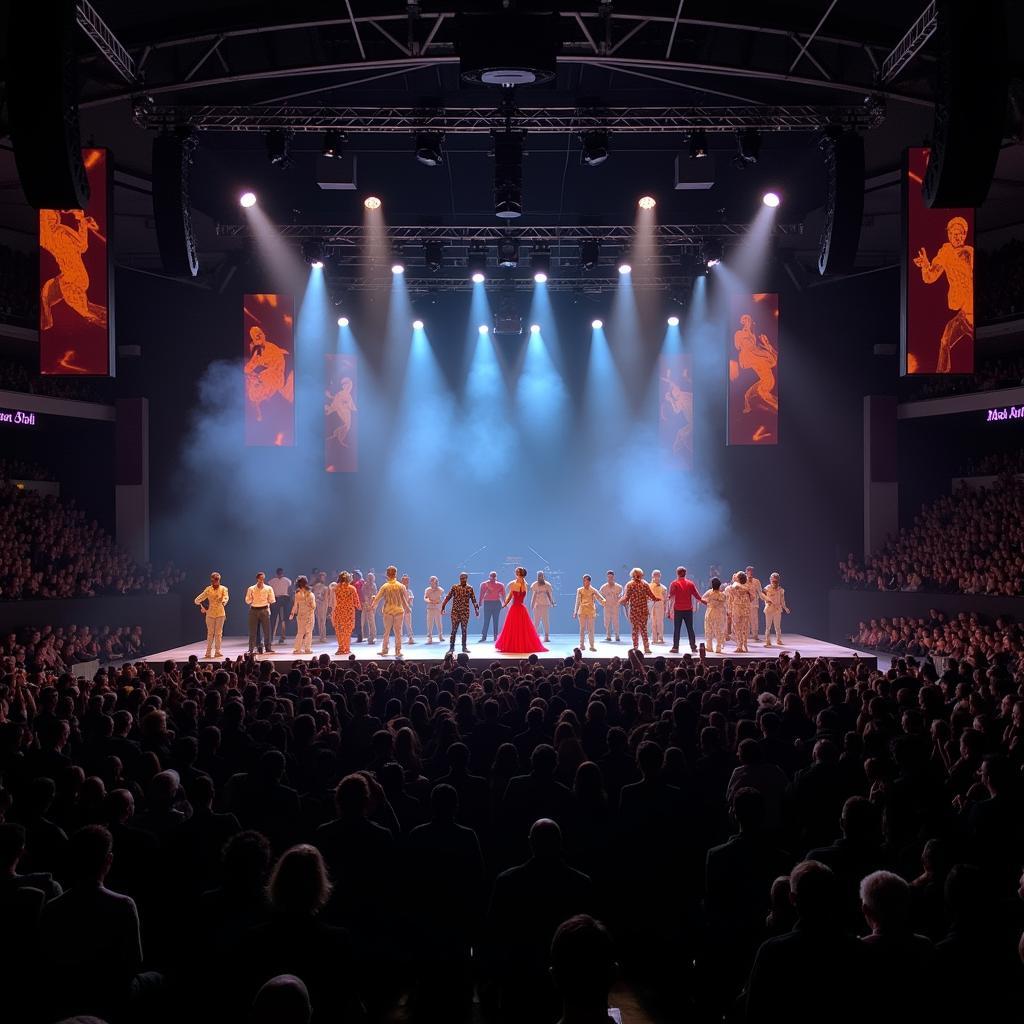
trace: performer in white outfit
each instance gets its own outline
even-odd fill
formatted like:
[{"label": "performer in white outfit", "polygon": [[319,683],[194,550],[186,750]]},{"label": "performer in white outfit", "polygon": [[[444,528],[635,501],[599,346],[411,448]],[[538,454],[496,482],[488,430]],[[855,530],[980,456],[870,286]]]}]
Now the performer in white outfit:
[{"label": "performer in white outfit", "polygon": [[619,613],[623,587],[615,581],[614,572],[610,570],[606,573],[607,581],[600,589],[600,593],[603,599],[604,611],[604,624],[606,632],[606,641],[611,641],[613,631],[615,643],[620,641]]},{"label": "performer in white outfit", "polygon": [[580,649],[584,648],[585,640],[589,638],[589,651],[596,652],[594,628],[597,604],[605,605],[605,601],[600,592],[591,585],[591,576],[587,574],[582,577],[583,586],[577,589],[573,617],[579,620],[580,636],[579,643]]},{"label": "performer in white outfit", "polygon": [[314,619],[317,601],[305,575],[300,575],[295,582],[295,592],[289,619],[297,619],[297,632],[293,654],[311,654],[311,648]]},{"label": "performer in white outfit", "polygon": [[408,604],[403,623],[403,627],[404,631],[407,635],[409,644],[415,644],[413,629],[413,613],[412,609],[414,600],[414,595],[410,588],[410,577],[406,574],[401,577],[401,584],[405,587],[408,594]]},{"label": "performer in white outfit", "polygon": [[759,612],[761,595],[763,587],[761,582],[754,574],[754,566],[747,566],[745,570],[747,581],[747,587],[751,600],[751,636],[754,641],[760,641],[759,630]]},{"label": "performer in white outfit", "polygon": [[667,616],[665,599],[669,589],[661,583],[661,570],[652,570],[652,578],[649,586],[658,599],[650,603],[650,614],[651,618],[650,633],[652,644],[664,644],[664,623]]},{"label": "performer in white outfit", "polygon": [[765,646],[772,646],[771,639],[771,631],[774,626],[776,638],[776,645],[782,646],[781,625],[781,614],[790,612],[785,599],[785,590],[780,585],[780,575],[777,571],[770,575],[770,583],[761,593],[761,597],[765,604]]},{"label": "performer in white outfit", "polygon": [[280,640],[283,644],[286,639],[286,624],[290,616],[292,580],[284,575],[284,568],[277,568],[275,574],[268,582],[275,595],[275,601],[272,609],[271,636],[273,641],[280,627]]},{"label": "performer in white outfit", "polygon": [[539,626],[543,624],[545,642],[550,642],[549,629],[549,613],[551,608],[555,606],[553,594],[553,588],[550,582],[546,581],[543,571],[538,571],[536,580],[531,586],[530,604],[536,626],[539,633]]},{"label": "performer in white outfit", "polygon": [[[225,607],[229,599],[228,589],[220,583],[221,578],[219,572],[212,572],[210,578],[210,584],[195,599],[195,603],[200,609],[206,620],[207,635],[206,658],[213,656],[222,657],[221,651],[223,630],[226,614]],[[212,656],[211,651],[215,652]]]},{"label": "performer in white outfit", "polygon": [[316,601],[315,614],[316,629],[319,642],[327,642],[327,622],[328,621],[330,588],[327,582],[326,573],[322,571],[318,571],[310,588]]},{"label": "performer in white outfit", "polygon": [[727,595],[721,588],[721,581],[717,576],[711,579],[711,586],[702,596],[706,605],[705,626],[705,640],[708,650],[718,654],[722,653],[723,644],[725,640]]},{"label": "performer in white outfit", "polygon": [[376,607],[374,602],[377,594],[377,588],[375,574],[371,571],[365,575],[362,599],[362,617],[364,634],[368,643],[373,644],[376,640]]},{"label": "performer in white outfit", "polygon": [[747,588],[747,578],[745,572],[740,571],[736,574],[736,578],[729,588],[733,636],[735,640],[735,652],[744,654],[748,650],[747,646],[750,627],[752,609]]},{"label": "performer in white outfit", "polygon": [[427,643],[431,645],[434,641],[434,632],[437,631],[438,643],[443,641],[443,619],[441,611],[441,603],[444,597],[445,593],[439,585],[438,577],[430,576],[430,586],[424,591],[424,600],[426,608],[426,621]]}]

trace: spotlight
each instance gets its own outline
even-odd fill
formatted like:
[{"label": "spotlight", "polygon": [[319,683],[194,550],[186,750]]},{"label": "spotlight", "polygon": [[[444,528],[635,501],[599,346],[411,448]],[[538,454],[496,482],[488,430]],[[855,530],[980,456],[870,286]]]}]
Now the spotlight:
[{"label": "spotlight", "polygon": [[707,133],[702,130],[698,130],[691,133],[689,144],[689,154],[691,159],[702,159],[708,156],[709,150]]},{"label": "spotlight", "polygon": [[539,324],[532,324],[530,327],[530,333],[535,334],[539,333],[541,329]]},{"label": "spotlight", "polygon": [[417,319],[412,322],[412,326],[414,330],[422,330],[424,326],[424,321]]},{"label": "spotlight", "polygon": [[403,263],[396,260],[391,267],[391,271],[393,275],[400,275],[404,274],[405,268]]},{"label": "spotlight", "polygon": [[523,134],[515,132],[500,132],[494,134],[494,209],[496,217],[507,220],[518,218],[523,214],[522,190]]},{"label": "spotlight", "polygon": [[266,149],[269,162],[274,166],[282,170],[287,168],[291,165],[290,153],[291,135],[280,129],[273,129],[266,134]]},{"label": "spotlight", "polygon": [[674,327],[678,326],[680,321],[678,316],[673,315],[668,317],[667,322],[668,326]]},{"label": "spotlight", "polygon": [[325,252],[325,244],[323,239],[319,238],[305,239],[301,245],[301,252],[304,261],[314,268],[322,268],[324,264]]},{"label": "spotlight", "polygon": [[467,266],[474,283],[481,283],[485,280],[487,265],[487,247],[481,244],[476,244],[469,247],[467,259]]},{"label": "spotlight", "polygon": [[257,196],[251,191],[247,191],[242,193],[239,199],[240,205],[244,208],[251,208],[257,203]]},{"label": "spotlight", "polygon": [[474,272],[471,277],[472,282],[476,284],[480,284],[484,282],[486,278],[485,274],[481,272]]},{"label": "spotlight", "polygon": [[551,261],[550,251],[545,247],[535,247],[531,254],[531,268],[533,272],[534,279],[536,283],[545,283],[549,276]]},{"label": "spotlight", "polygon": [[430,240],[424,243],[425,262],[431,271],[436,273],[442,268],[444,256],[444,248],[443,243],[439,240]]},{"label": "spotlight", "polygon": [[761,139],[759,131],[754,128],[748,128],[738,133],[738,158],[736,162],[739,167],[756,164],[758,160],[761,146]]},{"label": "spotlight", "polygon": [[416,135],[414,148],[416,159],[422,164],[429,167],[435,167],[443,163],[442,139],[439,134],[431,132],[420,132]]},{"label": "spotlight", "polygon": [[638,201],[638,205],[640,209],[647,210],[653,209],[656,205],[656,201],[654,197],[647,195],[643,195]]},{"label": "spotlight", "polygon": [[345,139],[343,134],[337,131],[326,131],[323,137],[321,153],[323,157],[330,158],[335,158],[339,156]]},{"label": "spotlight", "polygon": [[337,323],[339,327],[349,327],[349,318],[345,316],[342,316],[337,319]]},{"label": "spotlight", "polygon": [[630,274],[632,269],[631,265],[627,262],[623,261],[618,266],[618,271],[620,275],[626,275]]},{"label": "spotlight", "polygon": [[706,239],[702,246],[702,259],[706,268],[709,269],[720,264],[722,260],[723,251],[721,241],[717,239]]},{"label": "spotlight", "polygon": [[585,239],[580,246],[580,264],[583,269],[589,271],[599,264],[600,256],[600,243],[595,239]]},{"label": "spotlight", "polygon": [[374,196],[369,196],[364,201],[364,207],[369,210],[376,210],[380,208],[382,204],[381,198]]},{"label": "spotlight", "polygon": [[599,319],[594,319],[591,325],[594,330],[600,330],[603,326],[603,321]]},{"label": "spotlight", "polygon": [[762,201],[763,205],[771,208],[775,208],[779,206],[781,201],[780,196],[774,192],[770,191],[763,194]]},{"label": "spotlight", "polygon": [[603,129],[596,129],[585,132],[582,138],[582,150],[581,159],[582,163],[588,166],[597,166],[605,162],[609,155],[609,139],[608,132]]},{"label": "spotlight", "polygon": [[485,324],[481,324],[478,328],[478,333],[481,335],[487,335],[489,332],[489,327]]},{"label": "spotlight", "polygon": [[508,269],[513,269],[518,266],[519,246],[517,242],[509,238],[500,241],[498,247],[498,265],[503,268]]}]

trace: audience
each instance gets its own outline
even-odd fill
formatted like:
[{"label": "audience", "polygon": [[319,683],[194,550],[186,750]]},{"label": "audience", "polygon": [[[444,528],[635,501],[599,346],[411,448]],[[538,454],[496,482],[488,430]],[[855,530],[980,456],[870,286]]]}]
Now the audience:
[{"label": "audience", "polygon": [[[112,396],[112,387],[110,379],[88,378],[42,375],[38,373],[38,362],[34,365],[7,357],[0,360],[0,390],[29,393],[62,399],[91,402],[110,403]],[[5,319],[0,309],[0,319]],[[0,282],[4,280],[0,271]],[[0,293],[3,289],[0,283]]]},{"label": "audience", "polygon": [[19,630],[0,637],[0,664],[6,664],[8,660],[23,662],[29,671],[47,670],[60,673],[79,663],[96,660],[104,664],[137,658],[145,652],[141,626],[101,627],[71,625],[65,626],[23,627]]},{"label": "audience", "polygon": [[28,327],[36,327],[38,322],[38,261],[35,253],[19,251],[0,243],[0,321]]}]

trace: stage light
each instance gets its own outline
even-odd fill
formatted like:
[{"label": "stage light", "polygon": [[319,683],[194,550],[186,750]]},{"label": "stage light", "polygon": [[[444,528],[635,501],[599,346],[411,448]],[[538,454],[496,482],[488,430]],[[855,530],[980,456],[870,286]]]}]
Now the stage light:
[{"label": "stage light", "polygon": [[582,138],[582,150],[581,159],[582,163],[588,166],[597,166],[603,163],[609,156],[609,139],[608,132],[603,129],[596,129],[585,132]]},{"label": "stage light", "polygon": [[626,275],[630,274],[632,269],[631,265],[627,262],[623,261],[618,266],[618,271],[620,275]]},{"label": "stage light", "polygon": [[702,248],[701,257],[705,267],[709,269],[720,264],[722,260],[723,252],[722,242],[718,239],[712,238],[704,241]]},{"label": "stage light", "polygon": [[326,131],[323,137],[321,153],[324,158],[335,158],[339,156],[345,139],[343,134],[337,131]]},{"label": "stage light", "polygon": [[763,205],[771,208],[775,208],[779,206],[781,201],[780,197],[777,193],[769,191],[763,195],[762,200]]},{"label": "stage light", "polygon": [[689,154],[691,159],[702,159],[708,156],[709,150],[707,133],[702,130],[698,130],[691,133],[689,144]]},{"label": "stage light", "polygon": [[519,247],[518,243],[512,239],[506,238],[499,242],[497,251],[498,257],[498,265],[505,269],[513,269],[518,266],[519,254]]},{"label": "stage light", "polygon": [[638,201],[638,206],[644,210],[652,210],[656,205],[656,201],[654,197],[648,195],[644,195]]},{"label": "stage light", "polygon": [[319,238],[307,239],[301,242],[301,252],[304,261],[314,268],[322,268],[324,264],[325,254],[325,244],[323,239]]},{"label": "stage light", "polygon": [[580,249],[580,264],[583,269],[589,271],[599,264],[600,256],[600,244],[598,240],[594,239],[587,239],[581,242]]},{"label": "stage light", "polygon": [[243,208],[251,208],[257,203],[257,196],[251,191],[247,191],[242,193],[239,200],[240,204]]},{"label": "stage light", "polygon": [[539,324],[531,324],[530,329],[531,334],[535,334],[539,333],[541,329]]},{"label": "stage light", "polygon": [[489,332],[489,327],[485,324],[481,324],[478,328],[478,333],[481,335],[487,335]]},{"label": "stage light", "polygon": [[424,321],[417,319],[412,322],[412,326],[414,330],[422,330],[424,326]]},{"label": "stage light", "polygon": [[536,283],[544,283],[547,281],[550,269],[551,260],[550,251],[545,247],[535,247],[531,255],[531,268],[533,272],[534,279]]},{"label": "stage light", "polygon": [[364,201],[364,207],[369,210],[376,210],[380,208],[382,204],[381,198],[374,196],[369,196]]},{"label": "stage light", "polygon": [[484,273],[478,271],[473,273],[471,277],[472,282],[476,284],[484,283],[486,277]]},{"label": "stage light", "polygon": [[475,244],[470,246],[467,256],[467,267],[474,283],[481,283],[485,280],[487,265],[487,247],[481,244]]},{"label": "stage light", "polygon": [[678,316],[673,315],[668,317],[667,322],[668,326],[674,327],[678,326],[680,321]]},{"label": "stage light", "polygon": [[345,327],[349,326],[349,318],[345,316],[342,316],[337,319],[337,323],[339,327]]},{"label": "stage light", "polygon": [[736,162],[739,167],[758,163],[761,144],[760,132],[755,128],[748,128],[738,133],[737,139],[738,143],[738,158]]},{"label": "stage light", "polygon": [[417,160],[422,164],[429,167],[436,167],[443,162],[442,138],[439,134],[431,132],[421,132],[416,135],[414,151]]},{"label": "stage light", "polygon": [[393,275],[400,275],[404,274],[405,268],[401,262],[397,261],[391,265],[391,271]]},{"label": "stage light", "polygon": [[499,132],[494,134],[494,212],[498,218],[508,220],[520,217],[523,213],[522,188],[523,134],[516,132]]},{"label": "stage light", "polygon": [[600,330],[603,326],[603,321],[599,319],[594,319],[591,325],[594,330]]},{"label": "stage light", "polygon": [[439,240],[430,240],[424,243],[424,249],[425,261],[430,270],[436,273],[443,267],[444,249],[443,243]]},{"label": "stage light", "polygon": [[280,129],[273,129],[266,134],[266,150],[268,159],[271,165],[283,170],[291,165],[290,152],[291,134]]}]

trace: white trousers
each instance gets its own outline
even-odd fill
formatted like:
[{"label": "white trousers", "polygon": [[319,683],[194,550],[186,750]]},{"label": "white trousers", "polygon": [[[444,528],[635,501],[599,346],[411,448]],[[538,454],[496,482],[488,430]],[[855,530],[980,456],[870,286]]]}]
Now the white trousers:
[{"label": "white trousers", "polygon": [[435,629],[439,642],[443,637],[443,620],[439,603],[427,603],[426,610],[426,624],[427,638],[428,642],[432,640],[434,635]]},{"label": "white trousers", "polygon": [[314,616],[312,613],[301,613],[296,616],[297,629],[296,640],[293,653],[307,653],[311,651],[312,635]]},{"label": "white trousers", "polygon": [[619,619],[619,611],[620,607],[617,603],[612,607],[612,602],[607,602],[603,607],[604,626],[606,631],[606,638],[610,638],[614,632],[615,639],[619,639],[620,632]]},{"label": "white trousers", "polygon": [[368,642],[375,642],[376,638],[376,613],[374,609],[364,606],[362,620],[364,635]]},{"label": "white trousers", "polygon": [[225,616],[213,616],[208,613],[206,617],[207,638],[206,657],[210,657],[212,653],[220,655],[221,651],[222,636]]},{"label": "white trousers", "polygon": [[579,614],[579,644],[582,649],[585,645],[585,640],[589,639],[589,647],[594,649],[595,643],[595,634],[594,630],[596,617],[593,615],[587,615]]},{"label": "white trousers", "polygon": [[327,635],[327,629],[326,624],[328,620],[328,610],[326,598],[318,602],[315,611],[317,633],[321,642],[326,641]]},{"label": "white trousers", "polygon": [[543,625],[543,631],[546,639],[549,635],[549,618],[550,606],[546,605],[536,605],[534,609],[535,628],[540,632],[540,626]]},{"label": "white trousers", "polygon": [[765,639],[767,642],[770,638],[770,633],[773,627],[776,635],[776,641],[780,644],[782,643],[781,626],[782,609],[773,609],[769,606],[765,607]]},{"label": "white trousers", "polygon": [[395,637],[395,653],[400,655],[403,635],[403,621],[406,615],[402,612],[392,613],[383,613],[382,650],[386,655],[391,632]]},{"label": "white trousers", "polygon": [[664,643],[665,603],[663,599],[652,602],[651,607],[651,627],[650,631],[652,643]]},{"label": "white trousers", "polygon": [[412,612],[404,613],[403,622],[403,628],[408,637],[409,642],[414,642],[413,623]]}]

